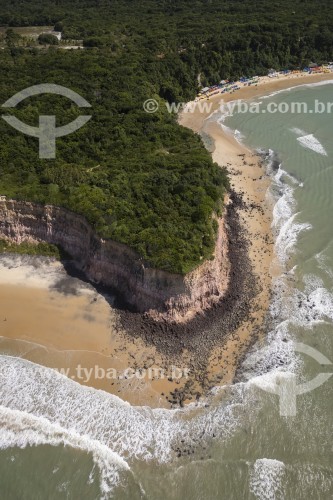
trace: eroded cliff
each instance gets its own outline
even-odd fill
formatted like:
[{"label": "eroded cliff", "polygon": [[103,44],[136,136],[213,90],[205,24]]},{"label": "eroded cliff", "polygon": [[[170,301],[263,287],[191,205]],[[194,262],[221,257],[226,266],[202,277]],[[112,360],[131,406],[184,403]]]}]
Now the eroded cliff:
[{"label": "eroded cliff", "polygon": [[196,269],[185,276],[169,273],[153,268],[137,254],[125,245],[113,241],[100,238],[84,218],[65,209],[48,205],[44,206],[28,202],[11,200],[0,200],[0,237],[16,243],[27,242],[46,242],[59,245],[74,258],[76,264],[90,280],[109,286],[116,290],[126,302],[140,312],[147,312],[152,318],[178,322],[190,320],[196,313],[205,311],[222,298],[228,289],[230,268],[228,257],[228,242],[224,218],[220,219],[214,259],[205,262]]}]

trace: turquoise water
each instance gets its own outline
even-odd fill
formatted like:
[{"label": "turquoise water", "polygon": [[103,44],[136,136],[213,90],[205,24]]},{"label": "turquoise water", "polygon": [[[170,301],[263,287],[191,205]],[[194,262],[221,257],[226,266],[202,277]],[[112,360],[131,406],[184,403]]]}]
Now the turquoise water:
[{"label": "turquoise water", "polygon": [[[34,363],[4,355],[0,355],[0,444],[0,497],[6,499],[95,499],[106,498],[129,499],[280,500],[329,499],[333,498],[332,399],[332,379],[310,392],[296,396],[296,416],[280,416],[279,397],[269,392],[282,371],[287,378],[296,373],[298,384],[308,381],[320,373],[333,371],[329,365],[324,365],[307,355],[295,353],[295,341],[308,345],[332,361],[333,355],[333,168],[333,115],[249,114],[229,116],[223,124],[240,132],[244,144],[265,151],[267,170],[273,181],[267,197],[273,209],[276,258],[282,266],[282,273],[275,278],[267,332],[267,343],[256,345],[243,364],[243,380],[227,390],[216,389],[205,403],[177,410],[152,409],[131,406],[115,396],[79,385],[47,368],[40,369],[37,374]],[[331,100],[333,85],[298,88],[260,100],[268,102]],[[183,449],[179,458],[177,448]]]}]

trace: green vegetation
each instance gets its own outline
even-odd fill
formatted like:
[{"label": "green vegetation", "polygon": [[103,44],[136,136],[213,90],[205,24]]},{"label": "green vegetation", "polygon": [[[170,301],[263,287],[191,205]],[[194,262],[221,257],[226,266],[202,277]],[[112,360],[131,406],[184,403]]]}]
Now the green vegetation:
[{"label": "green vegetation", "polygon": [[[142,104],[150,95],[160,99],[139,62],[123,57],[123,64],[103,51],[37,51],[20,50],[1,54],[2,64],[9,70],[0,74],[0,102],[5,102],[15,91],[40,82],[59,83],[78,92],[92,104],[93,117],[90,123],[75,133],[57,141],[57,160],[39,160],[38,155],[38,140],[16,132],[1,119],[0,128],[2,140],[0,146],[0,193],[10,197],[63,206],[84,215],[101,235],[128,244],[157,267],[184,273],[212,254],[215,237],[211,214],[221,209],[221,199],[226,181],[225,173],[212,162],[199,137],[188,130],[178,126],[174,117],[168,114],[164,106],[158,114],[150,115],[143,111]],[[25,99],[16,110],[2,110],[6,113],[12,112],[24,122],[37,125],[39,114],[55,114],[59,125],[70,122],[83,111],[66,98],[50,95]]]},{"label": "green vegetation", "polygon": [[41,242],[37,244],[29,243],[14,244],[0,238],[0,253],[11,253],[29,255],[39,255],[57,258],[55,259],[60,260],[68,257],[60,247],[46,243]]},{"label": "green vegetation", "polygon": [[58,45],[59,43],[57,37],[51,34],[50,34],[45,33],[38,36],[38,42],[43,45]]},{"label": "green vegetation", "polygon": [[155,80],[161,71],[167,80],[158,82],[181,97],[195,88],[198,72],[203,73],[204,83],[215,83],[220,79],[260,73],[272,67],[279,68],[304,66],[311,61],[321,62],[333,59],[333,12],[331,0],[280,0],[276,2],[268,0],[58,0],[1,0],[0,25],[16,26],[43,25],[54,25],[62,30],[64,39],[93,39],[112,51],[130,53],[136,58],[142,55],[149,66],[158,54],[162,58],[155,67],[156,71],[149,74],[149,80]]},{"label": "green vegetation", "polygon": [[[213,163],[200,138],[177,124],[175,117],[167,113],[163,100],[185,101],[193,98],[197,90],[199,74],[203,85],[217,82],[222,79],[266,73],[267,69],[304,66],[312,60],[319,63],[333,59],[333,13],[330,0],[282,0],[273,3],[267,0],[84,0],[2,0],[0,23],[4,27],[53,25],[62,31],[63,39],[83,40],[85,49],[66,51],[53,47],[47,49],[22,47],[22,41],[8,31],[4,41],[6,49],[0,51],[0,103],[4,102],[15,93],[31,85],[48,82],[63,85],[76,91],[92,104],[93,120],[74,134],[57,140],[57,160],[38,160],[38,140],[22,135],[0,120],[0,193],[11,197],[64,206],[84,215],[102,236],[126,243],[156,267],[179,273],[188,272],[213,253],[216,230],[212,215],[221,211],[223,194],[228,184],[226,173]],[[0,110],[4,114],[12,113],[26,123],[37,126],[39,114],[56,114],[58,126],[72,121],[81,111],[64,97],[48,96],[24,100],[16,110]],[[143,111],[143,101],[154,97],[161,105],[158,113],[148,114]]]}]

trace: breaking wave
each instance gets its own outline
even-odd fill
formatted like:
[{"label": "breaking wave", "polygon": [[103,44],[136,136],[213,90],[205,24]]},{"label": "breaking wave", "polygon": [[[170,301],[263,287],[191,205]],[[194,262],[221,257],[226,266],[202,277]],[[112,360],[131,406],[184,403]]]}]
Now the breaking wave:
[{"label": "breaking wave", "polygon": [[310,134],[297,138],[297,140],[304,148],[309,149],[315,152],[324,156],[328,156],[326,151],[322,144],[319,141],[313,134]]},{"label": "breaking wave", "polygon": [[130,469],[125,460],[115,453],[108,447],[96,440],[90,438],[86,435],[79,435],[72,429],[65,429],[55,422],[51,422],[42,416],[37,417],[25,411],[14,410],[0,405],[0,449],[4,449],[14,447],[24,448],[27,446],[36,446],[44,444],[48,444],[52,446],[65,445],[92,454],[94,462],[98,467],[100,472],[100,485],[103,496],[102,498],[107,498],[117,484],[119,484],[120,478],[119,473],[123,470],[129,471]]},{"label": "breaking wave", "polygon": [[285,466],[283,462],[271,459],[264,458],[262,459],[258,459],[254,464],[251,472],[250,481],[250,491],[254,494],[256,499],[261,500],[280,500],[284,499],[283,489],[282,485],[285,472]]},{"label": "breaking wave", "polygon": [[0,374],[1,378],[0,395],[0,439],[2,448],[17,446],[21,447],[45,444],[57,445],[64,444],[91,453],[95,463],[99,467],[101,475],[101,487],[106,495],[120,482],[123,473],[130,471],[131,463],[136,460],[154,461],[158,463],[170,462],[177,457],[175,450],[184,441],[187,447],[199,447],[214,437],[226,440],[232,436],[238,427],[239,421],[239,408],[245,404],[251,409],[250,399],[254,396],[248,392],[243,384],[237,384],[232,389],[232,403],[222,403],[217,390],[215,397],[216,403],[211,399],[208,404],[193,403],[182,409],[175,410],[153,409],[146,407],[135,407],[111,394],[80,385],[51,369],[40,366],[23,359],[0,355]]},{"label": "breaking wave", "polygon": [[310,223],[298,221],[300,214],[297,210],[297,203],[295,197],[295,189],[303,184],[290,174],[285,171],[280,164],[278,170],[274,175],[272,181],[272,197],[276,200],[273,210],[273,216],[272,227],[275,234],[275,252],[281,264],[285,266],[293,253],[296,251],[296,245],[300,234],[305,231],[313,229]]}]

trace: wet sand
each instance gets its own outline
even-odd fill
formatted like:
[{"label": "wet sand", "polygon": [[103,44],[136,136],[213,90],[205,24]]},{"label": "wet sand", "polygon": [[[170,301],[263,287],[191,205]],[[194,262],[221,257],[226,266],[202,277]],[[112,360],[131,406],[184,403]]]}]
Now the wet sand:
[{"label": "wet sand", "polygon": [[212,153],[213,159],[222,167],[226,167],[229,173],[231,186],[236,193],[241,196],[244,204],[239,210],[241,225],[249,243],[248,252],[257,284],[259,289],[249,304],[249,317],[234,331],[227,336],[218,348],[213,350],[208,363],[207,372],[208,385],[222,385],[232,383],[240,363],[248,348],[252,344],[258,339],[263,339],[265,334],[265,321],[269,305],[272,277],[279,273],[279,269],[275,267],[277,261],[273,260],[274,244],[271,230],[272,210],[267,199],[266,194],[270,184],[270,179],[266,174],[260,157],[237,141],[232,133],[222,128],[216,121],[210,118],[220,109],[222,99],[224,104],[238,99],[247,100],[304,84],[314,83],[333,79],[333,74],[309,75],[294,74],[273,79],[266,77],[261,78],[258,86],[244,87],[232,94],[219,94],[206,100],[212,104],[210,110],[204,113],[200,107],[188,112],[184,111],[179,118],[179,123],[202,135],[203,139],[209,142],[208,146]]},{"label": "wet sand", "polygon": [[[19,356],[36,363],[59,369],[69,369],[68,376],[81,383],[111,392],[134,404],[147,404],[154,407],[168,407],[192,400],[213,386],[232,382],[240,360],[251,343],[265,332],[264,323],[269,301],[269,292],[272,274],[273,245],[270,228],[272,211],[264,197],[270,182],[257,155],[238,144],[232,135],[224,132],[219,125],[208,119],[209,113],[194,113],[180,116],[181,124],[211,137],[214,144],[213,159],[228,169],[234,194],[230,199],[229,236],[234,262],[233,266],[234,288],[221,307],[212,311],[210,318],[200,317],[188,327],[171,330],[165,324],[151,325],[144,317],[126,314],[126,321],[122,320],[122,313],[114,309],[110,303],[93,288],[71,278],[66,286],[53,283],[67,281],[60,263],[48,262],[39,274],[20,265],[0,267],[0,353]],[[190,371],[190,379],[168,380],[170,374],[166,371],[163,378],[101,378],[95,371],[87,380],[78,378],[77,367],[81,366],[93,372],[96,366],[105,370],[112,368],[120,375],[128,368],[145,370],[162,367],[167,369],[170,363]],[[332,79],[332,74],[263,81],[258,87],[245,88],[232,95],[223,96],[224,101],[236,99],[247,99],[297,85]],[[210,113],[219,107],[221,96],[211,98],[213,105]],[[126,322],[131,323],[132,334],[125,332]],[[247,282],[247,289],[238,301],[242,288]]]},{"label": "wet sand", "polygon": [[333,73],[308,75],[310,74],[293,74],[271,79],[268,77],[260,77],[258,85],[242,87],[234,93],[217,94],[198,103],[207,101],[212,104],[208,111],[198,106],[190,112],[182,112],[179,118],[179,123],[184,126],[190,128],[195,132],[199,133],[202,129],[205,120],[220,107],[222,101],[226,103],[240,99],[245,100],[267,95],[283,90],[307,84],[311,84],[321,82],[328,81],[333,79]]},{"label": "wet sand", "polygon": [[[120,326],[117,311],[111,307],[109,302],[90,286],[76,279],[68,278],[67,286],[61,291],[55,290],[63,280],[64,269],[61,264],[48,259],[41,269],[28,264],[37,259],[26,257],[23,265],[19,266],[15,256],[6,256],[6,266],[1,266],[2,258],[0,255],[0,354],[18,356],[38,364],[53,368],[80,383],[113,393],[134,404],[148,404],[154,407],[170,406],[165,397],[161,396],[162,391],[166,394],[178,385],[176,381],[171,382],[164,378],[151,380],[155,372],[149,372],[149,368],[157,368],[162,364],[156,349],[147,347],[142,340],[128,337]],[[132,373],[139,367],[144,368],[142,378],[132,377]],[[48,268],[52,269],[51,279],[45,272]],[[126,378],[127,369],[131,370]]]}]

